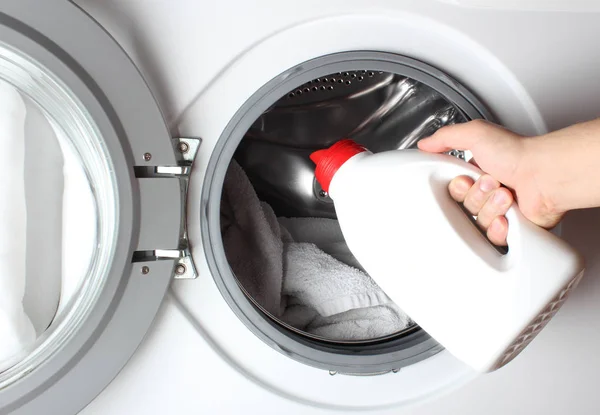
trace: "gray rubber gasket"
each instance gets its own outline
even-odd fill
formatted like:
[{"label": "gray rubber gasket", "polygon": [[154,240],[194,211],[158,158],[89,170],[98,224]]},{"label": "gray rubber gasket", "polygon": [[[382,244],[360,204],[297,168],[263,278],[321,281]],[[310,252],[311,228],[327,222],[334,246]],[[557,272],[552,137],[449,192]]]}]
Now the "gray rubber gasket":
[{"label": "gray rubber gasket", "polygon": [[110,383],[135,351],[147,332],[161,304],[169,284],[173,265],[172,261],[162,261],[151,265],[152,273],[143,276],[139,269],[131,264],[132,253],[137,245],[140,226],[140,198],[138,184],[133,175],[133,164],[143,164],[142,149],[153,154],[153,164],[176,164],[169,134],[160,111],[144,80],[129,58],[118,45],[93,19],[71,2],[64,0],[3,0],[0,12],[0,40],[34,59],[54,74],[75,94],[94,120],[104,139],[113,163],[118,184],[120,226],[115,253],[106,283],[93,311],[67,344],[43,364],[18,381],[0,390],[0,414],[74,414],[80,411]]},{"label": "gray rubber gasket", "polygon": [[356,70],[372,70],[396,73],[416,80],[436,90],[459,109],[467,119],[494,119],[483,103],[458,82],[432,66],[414,59],[394,54],[372,51],[356,51],[339,53],[317,58],[300,64],[275,77],[249,98],[233,117],[218,140],[208,166],[201,198],[201,221],[203,244],[209,267],[216,284],[230,307],[248,328],[267,344],[289,357],[311,366],[341,373],[358,374],[374,374],[395,370],[425,359],[444,349],[419,327],[402,337],[364,346],[340,345],[312,340],[291,331],[268,318],[248,300],[238,285],[226,259],[220,229],[220,202],[222,187],[229,163],[243,136],[257,118],[280,98],[306,82],[332,73]]}]

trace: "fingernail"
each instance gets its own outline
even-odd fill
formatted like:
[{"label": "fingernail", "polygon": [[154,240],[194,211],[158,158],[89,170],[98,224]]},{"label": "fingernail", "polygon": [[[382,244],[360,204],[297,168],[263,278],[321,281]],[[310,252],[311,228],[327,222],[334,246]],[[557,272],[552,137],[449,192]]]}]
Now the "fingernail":
[{"label": "fingernail", "polygon": [[461,193],[466,193],[469,189],[470,188],[467,182],[461,178],[456,178],[453,183],[455,190],[459,191]]},{"label": "fingernail", "polygon": [[494,218],[490,224],[488,230],[488,232],[495,232],[499,230],[499,221],[496,219],[498,218]]},{"label": "fingernail", "polygon": [[489,192],[495,188],[495,182],[492,178],[488,176],[484,176],[480,181],[480,185],[479,186],[481,191],[485,193]]},{"label": "fingernail", "polygon": [[[490,225],[488,232],[491,233],[496,234],[499,240],[502,239],[502,243],[499,244],[501,245],[505,245],[506,243],[505,239],[506,229],[505,229],[503,224],[499,218],[495,218]],[[504,236],[499,236],[502,235]]]},{"label": "fingernail", "polygon": [[503,191],[496,191],[492,199],[494,204],[498,206],[502,206],[504,205],[508,202],[508,198],[505,192]]}]

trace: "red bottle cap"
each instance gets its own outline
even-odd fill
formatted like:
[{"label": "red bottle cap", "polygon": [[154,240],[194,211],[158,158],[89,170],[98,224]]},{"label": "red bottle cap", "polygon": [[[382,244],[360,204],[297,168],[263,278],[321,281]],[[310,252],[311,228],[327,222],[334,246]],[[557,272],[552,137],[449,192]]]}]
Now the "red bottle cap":
[{"label": "red bottle cap", "polygon": [[315,175],[317,180],[320,184],[324,191],[328,192],[331,181],[334,175],[344,163],[357,154],[368,151],[366,148],[349,139],[345,139],[337,142],[327,149],[315,151],[310,156],[311,160],[316,164]]}]

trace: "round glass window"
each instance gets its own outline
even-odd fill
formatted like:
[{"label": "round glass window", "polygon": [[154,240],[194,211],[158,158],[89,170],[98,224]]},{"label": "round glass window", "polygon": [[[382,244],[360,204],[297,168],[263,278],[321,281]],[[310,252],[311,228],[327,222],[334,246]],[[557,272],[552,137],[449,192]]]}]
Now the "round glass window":
[{"label": "round glass window", "polygon": [[98,129],[83,106],[69,89],[39,63],[6,45],[0,44],[0,164],[3,168],[0,183],[0,390],[33,371],[63,347],[84,323],[102,290],[114,252],[118,222],[118,200],[113,166]]}]

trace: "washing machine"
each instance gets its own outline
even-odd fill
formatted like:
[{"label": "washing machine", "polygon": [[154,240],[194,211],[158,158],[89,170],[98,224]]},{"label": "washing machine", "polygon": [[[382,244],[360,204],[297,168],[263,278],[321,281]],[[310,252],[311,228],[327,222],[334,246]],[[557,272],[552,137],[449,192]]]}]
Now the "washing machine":
[{"label": "washing machine", "polygon": [[600,306],[598,210],[573,212],[561,223],[560,234],[586,256],[587,275],[558,314],[524,351],[501,370],[483,376],[466,367],[413,322],[394,332],[351,341],[328,338],[288,324],[256,298],[237,278],[225,250],[222,223],[222,189],[233,158],[245,168],[258,195],[283,216],[335,218],[332,202],[314,180],[307,154],[344,136],[355,137],[378,151],[409,148],[444,125],[478,119],[494,121],[524,135],[536,135],[600,115],[600,52],[594,42],[600,34],[600,7],[589,1],[521,1],[467,0],[286,2],[223,0],[219,2],[152,0],[64,1],[4,0],[0,6],[0,78],[20,93],[27,109],[24,164],[27,238],[14,238],[27,247],[23,304],[37,335],[0,373],[0,414],[104,414],[289,413],[500,414],[561,413],[596,414],[600,409],[599,382]]}]

